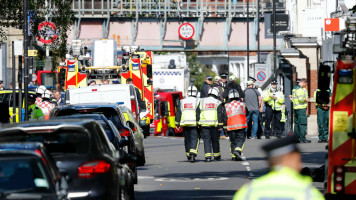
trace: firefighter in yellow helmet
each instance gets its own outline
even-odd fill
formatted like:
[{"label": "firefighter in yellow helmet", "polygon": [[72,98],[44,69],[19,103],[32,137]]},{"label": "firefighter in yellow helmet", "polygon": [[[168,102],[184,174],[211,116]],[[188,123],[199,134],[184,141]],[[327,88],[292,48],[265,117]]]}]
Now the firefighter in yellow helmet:
[{"label": "firefighter in yellow helmet", "polygon": [[242,157],[241,155],[246,136],[245,133],[245,128],[247,128],[246,107],[245,103],[240,101],[240,97],[238,91],[234,89],[231,89],[228,95],[229,100],[225,105],[226,114],[225,116],[227,129],[230,141],[230,149],[233,162],[234,161],[241,161]]},{"label": "firefighter in yellow helmet", "polygon": [[241,187],[235,195],[233,200],[251,200],[274,199],[313,200],[324,200],[323,196],[312,184],[312,180],[309,176],[304,176],[299,173],[302,165],[301,159],[301,155],[297,146],[298,137],[294,135],[265,144],[262,148],[267,154],[268,158],[268,162],[271,169],[269,173]]},{"label": "firefighter in yellow helmet", "polygon": [[176,112],[175,121],[177,127],[183,127],[184,142],[186,155],[189,161],[194,162],[198,152],[199,142],[199,135],[197,129],[197,120],[196,111],[199,104],[199,98],[197,98],[198,91],[195,86],[189,86],[187,92],[187,97],[181,100]]},{"label": "firefighter in yellow helmet", "polygon": [[[204,142],[204,146],[205,156],[206,162],[211,162],[213,156],[216,161],[221,159],[219,135],[219,131],[223,128],[224,112],[225,112],[221,101],[219,99],[219,89],[213,87],[208,90],[208,97],[206,97],[201,99],[197,110],[197,117],[198,125],[200,125],[202,130],[202,137]],[[212,152],[213,149],[213,154]]]}]

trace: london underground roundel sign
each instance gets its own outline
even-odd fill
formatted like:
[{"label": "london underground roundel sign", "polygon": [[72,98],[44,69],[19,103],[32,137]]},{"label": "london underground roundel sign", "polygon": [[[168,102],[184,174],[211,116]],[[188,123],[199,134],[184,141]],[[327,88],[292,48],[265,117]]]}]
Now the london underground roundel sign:
[{"label": "london underground roundel sign", "polygon": [[50,22],[43,22],[38,25],[38,34],[37,38],[43,43],[48,44],[52,43],[53,41],[57,39],[58,35],[57,34],[57,28],[54,23]]},{"label": "london underground roundel sign", "polygon": [[192,25],[189,23],[183,23],[179,28],[178,32],[181,39],[186,40],[187,40],[191,39],[194,35],[195,31],[193,25]]}]

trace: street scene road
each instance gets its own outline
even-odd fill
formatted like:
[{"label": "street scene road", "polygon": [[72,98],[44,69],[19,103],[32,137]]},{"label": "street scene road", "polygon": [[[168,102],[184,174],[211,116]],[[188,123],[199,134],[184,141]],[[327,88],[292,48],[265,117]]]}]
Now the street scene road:
[{"label": "street scene road", "polygon": [[[144,140],[146,155],[146,165],[138,168],[138,178],[139,184],[135,186],[135,198],[141,200],[156,199],[232,199],[234,194],[243,184],[263,175],[269,171],[264,152],[260,149],[261,145],[269,141],[264,139],[258,140],[246,140],[246,142],[243,154],[246,159],[245,161],[231,161],[229,150],[229,140],[225,139],[220,140],[222,156],[221,161],[214,161],[207,164],[203,156],[203,148],[201,140],[197,159],[195,163],[190,163],[186,158],[184,152],[184,141],[182,137],[149,137]],[[306,144],[298,144],[302,152],[303,167],[317,168],[324,164],[326,152],[325,147],[326,143],[316,143],[317,138],[311,138],[312,143]],[[312,184],[322,192],[324,183],[316,182]]]}]

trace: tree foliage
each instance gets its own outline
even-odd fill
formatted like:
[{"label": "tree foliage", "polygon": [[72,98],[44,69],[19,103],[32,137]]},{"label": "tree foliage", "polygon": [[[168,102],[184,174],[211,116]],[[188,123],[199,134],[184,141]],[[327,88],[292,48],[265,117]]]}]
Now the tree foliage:
[{"label": "tree foliage", "polygon": [[187,52],[186,54],[187,56],[187,60],[189,67],[190,75],[190,79],[194,82],[194,86],[196,86],[200,92],[202,86],[205,81],[205,77],[208,75],[212,76],[214,78],[216,75],[211,69],[204,65],[200,64],[197,63],[197,56],[196,54],[191,52]]},{"label": "tree foliage", "polygon": [[[29,12],[33,14],[33,22],[30,26],[30,30],[32,34],[31,39],[31,43],[34,48],[38,50],[38,59],[41,60],[45,58],[45,50],[48,46],[50,50],[50,54],[55,62],[62,58],[64,58],[67,51],[67,33],[70,26],[74,21],[74,16],[71,7],[73,0],[27,0],[28,8]],[[23,28],[24,21],[23,12],[23,0],[1,0],[0,13],[0,43],[1,43],[7,40],[6,35],[5,28],[13,27],[14,28]],[[46,21],[54,23],[57,29],[55,33],[57,35],[57,39],[50,44],[44,44],[38,41],[36,37],[42,36],[43,38],[44,31],[38,31],[39,24]]]}]

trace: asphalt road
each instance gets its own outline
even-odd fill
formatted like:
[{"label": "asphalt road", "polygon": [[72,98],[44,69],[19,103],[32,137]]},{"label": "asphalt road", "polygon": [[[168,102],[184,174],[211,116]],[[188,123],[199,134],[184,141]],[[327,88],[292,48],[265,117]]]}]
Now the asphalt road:
[{"label": "asphalt road", "polygon": [[[264,153],[260,150],[260,146],[269,140],[264,139],[258,140],[247,140],[243,154],[246,159],[245,161],[235,162],[231,161],[229,150],[229,140],[223,138],[220,142],[221,146],[222,160],[208,163],[205,162],[203,144],[200,145],[197,159],[195,163],[191,163],[187,161],[184,150],[183,138],[177,137],[151,137],[144,140],[146,159],[146,165],[138,168],[139,183],[135,187],[135,198],[144,200],[155,199],[231,199],[238,188],[249,181],[267,173],[268,169]],[[317,138],[312,138],[312,144],[299,144],[302,152],[303,167],[318,167],[322,165],[326,154],[325,145],[317,143]],[[321,192],[323,188],[323,183],[313,183]]]}]

